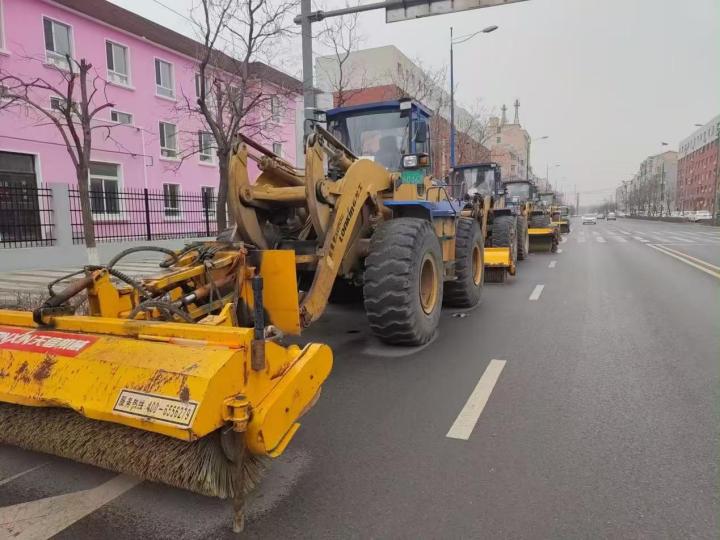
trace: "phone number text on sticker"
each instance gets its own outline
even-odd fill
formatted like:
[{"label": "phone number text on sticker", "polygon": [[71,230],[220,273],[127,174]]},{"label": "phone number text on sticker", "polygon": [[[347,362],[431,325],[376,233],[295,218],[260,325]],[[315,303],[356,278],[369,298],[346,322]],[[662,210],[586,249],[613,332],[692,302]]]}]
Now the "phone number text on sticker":
[{"label": "phone number text on sticker", "polygon": [[151,419],[171,424],[175,426],[190,427],[194,418],[198,403],[194,401],[184,401],[172,398],[123,389],[120,393],[113,409],[114,411],[134,416]]},{"label": "phone number text on sticker", "polygon": [[97,341],[98,337],[77,334],[39,330],[28,330],[12,327],[0,326],[0,349],[16,350],[20,351],[45,353],[62,356],[74,357]]}]

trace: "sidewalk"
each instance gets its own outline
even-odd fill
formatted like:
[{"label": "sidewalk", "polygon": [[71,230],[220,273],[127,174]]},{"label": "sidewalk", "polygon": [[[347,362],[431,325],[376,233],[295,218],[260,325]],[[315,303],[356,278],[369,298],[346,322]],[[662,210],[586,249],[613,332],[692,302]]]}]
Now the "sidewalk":
[{"label": "sidewalk", "polygon": [[[23,296],[40,298],[48,295],[47,287],[48,283],[60,277],[81,269],[82,265],[72,267],[45,269],[33,269],[0,273],[0,305],[11,305],[16,302],[18,298]],[[147,257],[140,260],[134,260],[130,257],[125,261],[121,261],[115,268],[133,277],[141,277],[159,273],[164,270],[157,265],[163,259],[162,255],[157,257]],[[62,284],[66,284],[79,277],[75,276],[59,283],[56,290],[62,289]]]}]

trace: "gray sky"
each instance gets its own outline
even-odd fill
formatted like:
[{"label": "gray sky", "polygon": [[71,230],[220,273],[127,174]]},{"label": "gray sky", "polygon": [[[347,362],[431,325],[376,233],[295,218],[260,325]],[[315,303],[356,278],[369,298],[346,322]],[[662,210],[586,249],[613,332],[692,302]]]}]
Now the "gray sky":
[{"label": "gray sky", "polygon": [[[643,158],[668,148],[677,149],[678,141],[694,130],[693,123],[704,123],[720,112],[720,4],[715,0],[531,0],[509,5],[386,25],[382,10],[359,15],[365,47],[393,44],[411,58],[421,58],[426,65],[441,66],[449,62],[449,28],[452,24],[456,35],[463,35],[492,24],[501,27],[492,34],[483,34],[455,48],[455,67],[458,101],[469,106],[479,99],[487,109],[497,109],[519,98],[521,121],[533,137],[548,135],[550,139],[534,143],[531,162],[537,173],[543,176],[547,163],[561,165],[551,170],[551,182],[563,182],[565,191],[571,191],[576,183],[582,203],[600,202],[621,181],[633,175]],[[192,35],[191,23],[152,0],[112,0],[118,4],[183,33]],[[286,48],[284,62],[276,55],[273,63],[282,67],[299,66],[298,46]],[[187,13],[192,0],[159,0],[180,13]],[[326,8],[344,6],[344,0],[327,0]],[[670,143],[670,147],[660,147],[662,141]]]}]

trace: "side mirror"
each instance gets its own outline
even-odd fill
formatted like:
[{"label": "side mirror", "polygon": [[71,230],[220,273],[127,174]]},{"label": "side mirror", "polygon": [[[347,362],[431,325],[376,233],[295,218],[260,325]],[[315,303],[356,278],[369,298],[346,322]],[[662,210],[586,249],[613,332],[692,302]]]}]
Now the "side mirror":
[{"label": "side mirror", "polygon": [[428,138],[428,123],[424,122],[418,122],[416,129],[415,136],[415,143],[425,143]]}]

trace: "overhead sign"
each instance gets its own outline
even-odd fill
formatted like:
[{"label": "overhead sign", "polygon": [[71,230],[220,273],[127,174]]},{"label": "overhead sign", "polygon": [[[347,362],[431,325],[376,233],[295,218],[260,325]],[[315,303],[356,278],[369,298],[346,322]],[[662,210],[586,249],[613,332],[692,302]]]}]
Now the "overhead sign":
[{"label": "overhead sign", "polygon": [[509,4],[528,0],[429,0],[421,2],[412,0],[407,0],[404,2],[388,2],[386,9],[386,22],[388,23],[408,20],[463,11]]}]

